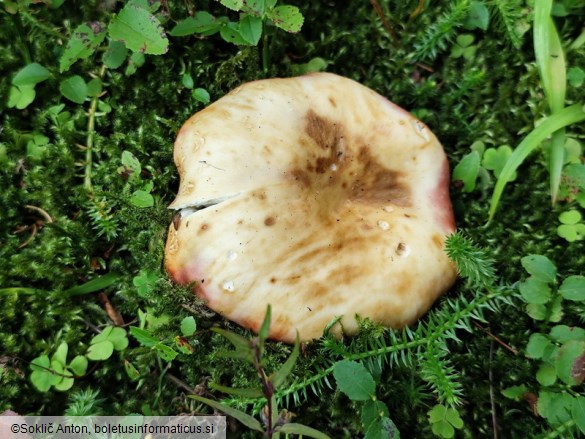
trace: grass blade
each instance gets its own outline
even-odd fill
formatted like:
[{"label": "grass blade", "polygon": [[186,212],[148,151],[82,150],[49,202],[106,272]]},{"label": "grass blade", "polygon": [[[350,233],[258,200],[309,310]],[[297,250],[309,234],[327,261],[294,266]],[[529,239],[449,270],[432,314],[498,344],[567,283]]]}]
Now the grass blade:
[{"label": "grass blade", "polygon": [[62,292],[61,294],[69,297],[74,296],[88,294],[97,291],[101,290],[110,286],[118,280],[120,274],[112,273],[108,273],[98,277],[75,287],[69,289]]},{"label": "grass blade", "polygon": [[[550,112],[554,114],[561,111],[564,107],[566,92],[566,67],[564,53],[559,35],[551,16],[552,0],[542,0],[535,3],[534,18],[534,47],[536,60]],[[551,152],[549,159],[550,186],[551,202],[555,203],[558,193],[564,161],[564,152],[565,134],[564,129],[554,133],[552,137]]]},{"label": "grass blade", "polygon": [[556,131],[569,125],[585,120],[585,111],[582,104],[576,104],[567,107],[555,114],[547,117],[535,128],[526,136],[513,152],[499,176],[494,189],[490,203],[489,216],[489,222],[493,218],[505,187],[514,173],[529,154],[537,148],[543,140]]},{"label": "grass blade", "polygon": [[204,403],[209,406],[224,413],[229,416],[233,417],[247,427],[253,430],[263,432],[262,426],[258,420],[251,416],[241,411],[212,400],[196,395],[188,395],[188,397]]}]

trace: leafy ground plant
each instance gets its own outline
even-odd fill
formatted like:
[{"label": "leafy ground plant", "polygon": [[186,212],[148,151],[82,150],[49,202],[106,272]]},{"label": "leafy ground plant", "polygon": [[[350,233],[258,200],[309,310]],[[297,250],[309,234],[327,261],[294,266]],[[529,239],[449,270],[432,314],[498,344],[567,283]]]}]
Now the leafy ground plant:
[{"label": "leafy ground plant", "polygon": [[212,400],[196,395],[189,395],[194,399],[221,411],[235,418],[251,430],[261,432],[267,438],[278,438],[282,434],[294,434],[321,439],[329,439],[327,435],[308,426],[291,422],[292,416],[285,409],[279,412],[275,392],[284,382],[294,366],[299,354],[299,341],[297,337],[292,353],[288,359],[279,370],[270,375],[266,373],[264,363],[264,347],[270,331],[271,309],[269,304],[257,337],[248,340],[233,332],[218,328],[211,329],[226,338],[233,344],[235,350],[226,354],[230,357],[244,360],[252,364],[260,380],[261,388],[252,388],[248,389],[232,388],[216,384],[215,389],[228,394],[244,396],[262,396],[267,401],[261,413],[262,424],[255,418],[241,411]]}]

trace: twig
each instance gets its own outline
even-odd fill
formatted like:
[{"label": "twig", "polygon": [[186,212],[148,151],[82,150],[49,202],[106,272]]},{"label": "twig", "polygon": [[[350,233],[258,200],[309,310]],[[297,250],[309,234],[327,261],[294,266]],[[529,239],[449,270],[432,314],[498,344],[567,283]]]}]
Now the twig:
[{"label": "twig", "polygon": [[178,378],[172,374],[167,372],[166,376],[172,381],[180,387],[185,390],[190,394],[197,394],[197,391],[193,388],[191,387],[183,381]]},{"label": "twig", "polygon": [[43,209],[36,206],[30,205],[25,205],[24,207],[30,210],[33,210],[39,213],[45,218],[48,223],[52,223],[53,221],[52,217]]},{"label": "twig", "polygon": [[489,381],[489,391],[490,395],[491,411],[492,419],[493,437],[494,439],[498,439],[498,429],[496,409],[493,384],[493,376],[492,367],[493,353],[494,341],[490,342],[489,365],[488,377]]},{"label": "twig", "polygon": [[370,0],[371,3],[376,13],[381,20],[384,27],[392,39],[394,43],[397,43],[399,40],[397,36],[389,22],[386,17],[381,6],[377,0]]},{"label": "twig", "polygon": [[122,316],[115,308],[110,301],[108,297],[104,292],[98,293],[98,298],[100,302],[107,314],[110,319],[117,326],[122,326],[125,324],[124,320]]},{"label": "twig", "polygon": [[483,327],[478,323],[474,321],[474,325],[483,331],[490,337],[497,342],[502,346],[511,352],[515,355],[518,355],[518,351],[511,347],[496,336],[491,333],[490,331]]},{"label": "twig", "polygon": [[[92,159],[93,145],[95,130],[95,121],[97,105],[99,97],[95,95],[92,99],[88,115],[88,120],[86,144],[86,159],[84,179],[84,187],[89,193],[93,192],[91,180],[92,166]],[[106,65],[103,64],[99,73],[99,77],[103,79],[106,69]]]}]

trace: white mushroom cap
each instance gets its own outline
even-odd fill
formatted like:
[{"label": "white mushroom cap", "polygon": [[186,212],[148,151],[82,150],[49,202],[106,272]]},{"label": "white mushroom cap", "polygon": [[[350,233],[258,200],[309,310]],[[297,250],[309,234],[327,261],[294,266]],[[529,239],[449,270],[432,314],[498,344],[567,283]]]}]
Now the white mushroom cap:
[{"label": "white mushroom cap", "polygon": [[175,144],[174,157],[181,179],[178,195],[170,207],[181,211],[179,220],[170,226],[166,250],[166,266],[173,279],[180,284],[194,283],[195,292],[216,312],[256,332],[262,322],[267,304],[272,304],[271,338],[293,343],[297,329],[302,341],[319,337],[330,321],[339,315],[346,334],[356,332],[356,314],[392,327],[400,328],[418,319],[456,280],[456,269],[443,250],[445,236],[456,231],[448,190],[449,172],[446,156],[438,140],[423,123],[370,89],[346,78],[324,72],[294,78],[265,80],[244,84],[188,120],[180,131]]}]

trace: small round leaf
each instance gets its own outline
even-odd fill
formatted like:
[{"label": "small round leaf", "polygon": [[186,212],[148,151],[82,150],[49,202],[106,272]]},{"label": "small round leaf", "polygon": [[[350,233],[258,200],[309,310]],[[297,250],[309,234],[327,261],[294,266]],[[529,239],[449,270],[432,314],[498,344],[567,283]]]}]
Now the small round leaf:
[{"label": "small round leaf", "polygon": [[91,344],[86,355],[89,360],[95,361],[99,361],[108,359],[112,355],[114,348],[113,342],[106,340],[93,344]]}]

